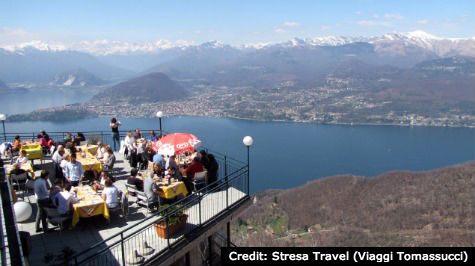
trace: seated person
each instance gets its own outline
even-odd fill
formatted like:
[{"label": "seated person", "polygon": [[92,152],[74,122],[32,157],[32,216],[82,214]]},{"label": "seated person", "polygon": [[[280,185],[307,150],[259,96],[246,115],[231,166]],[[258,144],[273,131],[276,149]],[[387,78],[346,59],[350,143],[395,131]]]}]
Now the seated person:
[{"label": "seated person", "polygon": [[183,179],[181,172],[177,169],[173,167],[169,167],[171,168],[168,168],[168,174],[170,178],[174,178],[179,181],[182,181],[182,177]]},{"label": "seated person", "polygon": [[151,134],[150,139],[152,142],[155,141],[159,140],[158,134],[157,136],[154,131],[155,130],[151,130],[150,133]]},{"label": "seated person", "polygon": [[128,177],[127,184],[135,185],[138,191],[143,191],[143,182],[141,179],[137,178],[138,171],[136,168],[132,168],[130,174],[132,174]]},{"label": "seated person", "polygon": [[19,135],[15,136],[15,138],[13,146],[13,150],[16,154],[17,153],[19,152],[22,145],[21,144],[21,140]]},{"label": "seated person", "polygon": [[147,145],[145,149],[144,155],[143,155],[148,161],[153,162],[153,158],[155,154],[155,152],[152,148],[152,145],[151,144],[147,144]]},{"label": "seated person", "polygon": [[157,153],[157,154],[154,155],[152,161],[154,164],[159,163],[160,163],[162,167],[165,167],[165,165],[164,161],[163,156]]},{"label": "seated person", "polygon": [[190,192],[194,190],[194,185],[193,187],[192,180],[193,180],[196,173],[200,172],[205,171],[205,170],[204,166],[200,163],[200,161],[198,157],[195,157],[192,162],[184,171],[186,174],[186,178],[183,178],[183,182],[184,182],[187,189]]},{"label": "seated person", "polygon": [[156,207],[159,202],[159,187],[155,182],[153,179],[154,173],[149,173],[151,174],[148,174],[144,181],[144,192],[150,204]]},{"label": "seated person", "polygon": [[185,169],[187,179],[188,178],[189,178],[193,179],[195,174],[199,172],[205,171],[204,165],[200,163],[200,159],[197,157],[195,157],[190,165]]},{"label": "seated person", "polygon": [[107,172],[103,171],[102,171],[100,175],[100,181],[95,181],[93,185],[93,188],[95,191],[102,190],[104,189],[106,180],[109,179]]},{"label": "seated person", "polygon": [[104,162],[103,160],[102,165],[104,169],[104,170],[108,171],[112,170],[114,164],[116,159],[114,154],[111,148],[109,147],[107,147],[106,150],[106,156],[104,156]]},{"label": "seated person", "polygon": [[63,156],[65,153],[64,147],[61,145],[59,145],[57,149],[54,153],[52,157],[52,161],[59,165],[60,165],[63,158]]},{"label": "seated person", "polygon": [[154,163],[153,168],[153,174],[156,175],[161,178],[164,176],[164,173],[162,165],[159,163]]},{"label": "seated person", "polygon": [[50,190],[49,193],[51,199],[53,200],[53,198],[55,195],[63,190],[63,186],[64,184],[62,179],[58,178],[57,178],[54,180],[55,184]]},{"label": "seated person", "polygon": [[[12,173],[14,175],[20,175],[26,173],[26,171],[22,169],[21,169],[19,164],[16,163],[12,165],[12,169],[9,174],[10,174],[11,177]],[[25,182],[27,181],[25,180],[21,181],[20,182],[20,183]],[[28,174],[27,173],[28,177],[29,178],[30,178]]]},{"label": "seated person", "polygon": [[17,158],[16,163],[19,164],[27,163],[28,161],[27,152],[24,150],[22,150],[19,157]]},{"label": "seated person", "polygon": [[79,146],[81,142],[87,141],[86,140],[86,139],[83,133],[79,132],[78,132],[76,136],[75,138],[74,136],[74,141],[73,141],[76,146]]},{"label": "seated person", "polygon": [[41,144],[41,145],[44,149],[48,149],[48,143],[46,139],[40,134],[38,134],[37,137],[37,142]]},{"label": "seated person", "polygon": [[165,167],[166,169],[173,168],[176,170],[180,169],[179,168],[178,164],[177,164],[175,159],[176,157],[176,155],[173,155],[169,157],[166,163]]},{"label": "seated person", "polygon": [[75,197],[67,190],[63,190],[63,184],[61,180],[60,182],[60,186],[61,190],[54,195],[51,199],[53,204],[57,207],[58,213],[65,216],[69,216],[72,215],[73,205],[74,204],[80,201]]},{"label": "seated person", "polygon": [[96,155],[96,158],[100,160],[103,159],[104,156],[106,152],[106,148],[104,144],[101,143],[103,142],[98,142],[98,147]]},{"label": "seated person", "polygon": [[102,197],[105,201],[108,208],[114,208],[118,206],[119,204],[119,190],[113,185],[113,181],[111,179],[107,179],[105,182],[105,187],[103,191],[102,192]]},{"label": "seated person", "polygon": [[73,142],[71,141],[73,141],[72,134],[69,132],[68,131],[65,137],[64,136],[63,143]]},{"label": "seated person", "polygon": [[134,136],[136,139],[140,139],[143,138],[143,134],[141,132],[137,127],[135,130]]}]

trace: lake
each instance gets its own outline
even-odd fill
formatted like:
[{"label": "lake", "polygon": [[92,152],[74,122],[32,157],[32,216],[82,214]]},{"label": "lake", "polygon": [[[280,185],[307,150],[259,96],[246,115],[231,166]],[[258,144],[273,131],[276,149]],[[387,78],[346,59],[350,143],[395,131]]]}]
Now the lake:
[{"label": "lake", "polygon": [[24,93],[18,93],[0,94],[0,113],[5,113],[10,115],[30,112],[42,108],[46,108],[82,102],[89,100],[93,96],[90,91],[83,89],[68,89],[62,90],[58,89],[54,90],[52,89],[41,89],[43,90],[32,91]]},{"label": "lake", "polygon": [[[246,149],[242,142],[243,136],[250,135],[255,139],[251,149],[251,192],[272,188],[288,188],[302,185],[309,181],[322,177],[340,174],[350,174],[368,176],[373,176],[390,171],[399,170],[430,170],[475,159],[474,128],[413,127],[385,126],[361,126],[325,125],[306,123],[276,122],[262,122],[223,118],[189,117],[165,117],[162,121],[164,130],[170,132],[190,132],[200,138],[205,146],[241,160],[246,161]],[[108,126],[110,118],[95,118],[67,123],[35,122],[6,123],[7,132],[27,132],[43,130],[52,131],[67,131],[110,130]],[[123,125],[120,130],[139,128],[143,129],[158,128],[158,119],[142,119],[120,118]]]}]

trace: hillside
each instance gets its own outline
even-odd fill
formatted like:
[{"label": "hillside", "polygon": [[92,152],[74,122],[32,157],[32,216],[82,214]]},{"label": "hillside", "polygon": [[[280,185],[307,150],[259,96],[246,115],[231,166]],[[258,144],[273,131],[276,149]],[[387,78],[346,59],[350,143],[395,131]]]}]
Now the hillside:
[{"label": "hillside", "polygon": [[303,186],[291,189],[269,191],[257,197],[255,203],[245,211],[233,228],[233,241],[240,246],[419,246],[475,246],[474,236],[475,230],[475,162],[471,162],[436,170],[424,172],[396,171],[371,178],[347,175],[334,176],[313,181]]},{"label": "hillside", "polygon": [[93,100],[110,101],[108,102],[126,101],[130,103],[134,103],[153,102],[174,100],[184,98],[187,94],[183,87],[179,85],[162,73],[152,73],[120,83],[94,96]]},{"label": "hillside", "polygon": [[51,85],[69,87],[81,87],[99,85],[104,84],[104,80],[101,79],[89,72],[81,68],[71,70],[69,71],[63,72],[55,76],[53,80],[49,84]]}]

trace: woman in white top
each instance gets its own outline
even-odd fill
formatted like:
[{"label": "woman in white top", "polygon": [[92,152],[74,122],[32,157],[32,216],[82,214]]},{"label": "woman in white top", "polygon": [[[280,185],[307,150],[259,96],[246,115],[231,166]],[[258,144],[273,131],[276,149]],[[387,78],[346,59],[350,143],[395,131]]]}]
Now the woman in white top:
[{"label": "woman in white top", "polygon": [[119,204],[119,190],[114,186],[112,180],[108,178],[105,182],[105,187],[103,191],[102,192],[102,197],[106,203],[107,207],[110,208],[114,208],[118,206]]},{"label": "woman in white top", "polygon": [[105,146],[100,142],[97,143],[98,147],[97,151],[96,158],[100,160],[103,158],[105,151]]},{"label": "woman in white top", "polygon": [[17,158],[16,163],[19,164],[23,164],[28,162],[28,159],[27,154],[25,150],[22,150],[21,153],[21,155]]},{"label": "woman in white top", "polygon": [[54,153],[52,157],[52,159],[56,164],[60,165],[63,158],[64,152],[65,154],[64,147],[61,145],[59,145],[57,150]]},{"label": "woman in white top", "polygon": [[128,131],[126,136],[124,140],[124,142],[129,151],[129,152],[135,150],[136,146],[135,139],[132,135],[132,132]]}]

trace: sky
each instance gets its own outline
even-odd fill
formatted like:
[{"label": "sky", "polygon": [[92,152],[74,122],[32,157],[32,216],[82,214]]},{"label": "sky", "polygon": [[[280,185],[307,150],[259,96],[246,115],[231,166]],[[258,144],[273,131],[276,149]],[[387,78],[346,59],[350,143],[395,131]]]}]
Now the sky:
[{"label": "sky", "polygon": [[163,40],[199,43],[211,40],[218,40],[231,45],[237,45],[250,43],[281,42],[297,37],[306,38],[329,36],[375,36],[393,32],[403,32],[422,30],[436,36],[445,37],[471,37],[475,35],[475,1],[471,0],[438,1],[390,0],[330,0],[326,1],[232,0],[144,1],[107,0],[47,1],[2,0],[0,4],[0,44],[11,44],[36,40],[47,42],[67,43],[99,40],[120,41],[134,43]]}]

